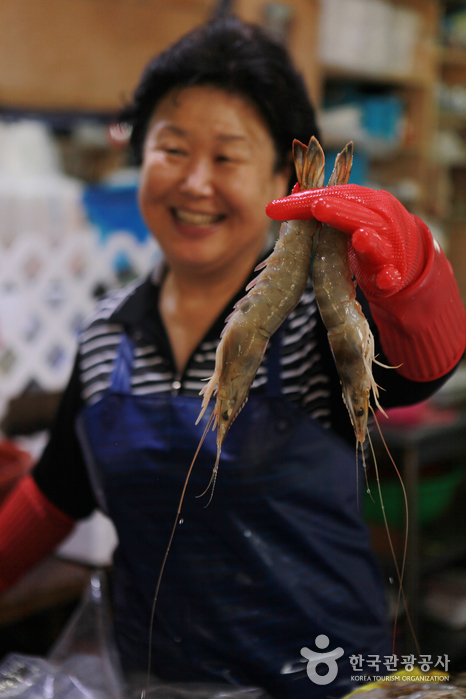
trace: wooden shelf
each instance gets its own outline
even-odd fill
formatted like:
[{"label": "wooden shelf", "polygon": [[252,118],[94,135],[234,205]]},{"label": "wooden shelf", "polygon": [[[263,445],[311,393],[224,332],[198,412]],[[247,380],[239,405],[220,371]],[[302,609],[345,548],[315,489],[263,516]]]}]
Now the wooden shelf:
[{"label": "wooden shelf", "polygon": [[145,0],[141,3],[130,0],[79,0],[43,0],[31,3],[27,0],[1,0],[0,5],[0,25],[2,29],[2,40],[0,44],[0,105],[25,109],[116,111],[128,100],[143,68],[153,56],[190,29],[208,19],[214,0],[173,0],[167,3],[162,0]]},{"label": "wooden shelf", "polygon": [[466,113],[461,113],[444,110],[440,110],[438,115],[439,125],[442,128],[450,128],[459,130],[466,129]]},{"label": "wooden shelf", "polygon": [[322,94],[338,81],[360,86],[365,91],[379,88],[381,92],[391,92],[400,97],[404,103],[405,115],[405,136],[402,143],[399,147],[379,156],[370,150],[370,178],[389,189],[402,179],[412,180],[417,186],[420,195],[415,204],[419,213],[432,214],[431,198],[432,170],[434,166],[434,156],[432,146],[437,125],[437,116],[435,87],[438,79],[439,67],[439,53],[437,42],[441,12],[440,0],[391,0],[394,4],[406,7],[418,13],[420,18],[418,39],[411,56],[412,66],[408,72],[402,72],[386,70],[382,72],[361,68],[351,68],[334,64],[330,54],[327,61],[319,64]]},{"label": "wooden shelf", "polygon": [[444,65],[453,66],[457,66],[466,68],[466,49],[440,46],[437,50],[438,50],[438,59],[440,64]]},{"label": "wooden shelf", "polygon": [[369,84],[373,84],[390,87],[401,87],[418,88],[423,89],[432,83],[430,75],[419,73],[410,74],[390,73],[381,73],[351,69],[342,66],[326,64],[321,64],[320,69],[324,80],[334,80],[351,81]]},{"label": "wooden shelf", "polygon": [[[446,227],[451,229],[455,227],[460,226],[466,230],[466,212],[464,216],[456,215],[450,216],[446,218],[444,222]],[[466,163],[465,166],[466,168]]]}]

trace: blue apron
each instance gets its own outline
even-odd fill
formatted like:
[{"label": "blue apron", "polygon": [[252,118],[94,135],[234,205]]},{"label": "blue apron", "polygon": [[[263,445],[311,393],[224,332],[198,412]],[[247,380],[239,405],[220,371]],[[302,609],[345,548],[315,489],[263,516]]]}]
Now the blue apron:
[{"label": "blue apron", "polygon": [[[224,443],[213,501],[205,508],[209,496],[198,499],[210,480],[216,454],[215,433],[209,432],[193,469],[159,592],[152,639],[152,672],[165,680],[219,682],[261,686],[280,699],[341,696],[351,689],[349,655],[390,654],[383,587],[371,555],[367,531],[358,512],[354,453],[350,447],[281,395],[279,377],[280,342],[277,334],[269,345],[267,394],[252,396],[232,426]],[[98,402],[83,409],[77,428],[101,507],[115,523],[120,543],[114,561],[115,631],[123,665],[128,671],[147,670],[150,616],[156,583],[173,524],[185,478],[209,416],[194,425],[200,410],[200,398],[169,394],[131,395],[133,341],[123,334],[109,389]],[[301,649],[322,653],[322,635],[328,639],[326,652],[340,648],[337,677],[328,685],[311,681]]]}]

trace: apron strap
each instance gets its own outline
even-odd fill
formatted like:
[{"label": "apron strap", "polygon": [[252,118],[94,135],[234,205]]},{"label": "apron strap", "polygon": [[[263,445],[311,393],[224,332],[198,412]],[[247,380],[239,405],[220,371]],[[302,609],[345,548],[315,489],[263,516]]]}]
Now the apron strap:
[{"label": "apron strap", "polygon": [[110,388],[113,392],[128,394],[131,393],[131,379],[133,366],[134,344],[131,338],[125,333],[123,333],[118,349],[118,353],[111,379]]}]

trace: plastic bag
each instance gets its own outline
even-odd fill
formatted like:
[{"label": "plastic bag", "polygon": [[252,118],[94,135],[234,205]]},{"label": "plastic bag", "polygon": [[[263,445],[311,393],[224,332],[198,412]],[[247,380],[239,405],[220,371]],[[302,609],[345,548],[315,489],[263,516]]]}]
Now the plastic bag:
[{"label": "plastic bag", "polygon": [[87,590],[80,604],[47,659],[17,654],[9,654],[0,666],[0,698],[15,697],[22,699],[124,699],[123,682],[115,646],[113,641],[110,614],[108,604],[105,578],[102,572],[97,571],[92,576]]},{"label": "plastic bag", "polygon": [[199,683],[161,683],[151,685],[148,691],[143,691],[143,694],[137,690],[131,695],[131,699],[271,699],[269,695],[263,689],[252,687],[236,687],[229,685],[221,684]]},{"label": "plastic bag", "polygon": [[149,688],[146,687],[146,676],[142,674],[128,678],[123,677],[113,636],[106,581],[104,573],[97,570],[92,576],[88,588],[62,634],[46,659],[10,653],[0,666],[0,699],[15,697],[27,699],[141,699],[142,694],[147,699],[270,699],[264,690],[256,687],[236,687],[228,684],[194,683],[167,683],[152,677]]},{"label": "plastic bag", "polygon": [[92,693],[74,677],[67,674],[46,660],[39,658],[17,654],[9,654],[0,667],[0,694],[1,698],[18,697],[22,699],[52,699],[60,697],[60,699],[92,699],[96,696]]},{"label": "plastic bag", "polygon": [[75,678],[92,692],[92,696],[101,699],[123,699],[123,677],[119,664],[117,651],[113,638],[106,580],[103,571],[95,571],[92,576],[88,587],[80,604],[62,634],[49,654],[49,661],[66,673]]}]

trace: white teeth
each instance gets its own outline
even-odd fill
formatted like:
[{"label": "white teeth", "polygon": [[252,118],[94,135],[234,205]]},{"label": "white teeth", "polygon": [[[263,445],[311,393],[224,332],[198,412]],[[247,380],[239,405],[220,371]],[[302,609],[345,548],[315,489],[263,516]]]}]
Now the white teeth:
[{"label": "white teeth", "polygon": [[218,215],[212,215],[193,212],[187,211],[185,210],[175,209],[174,212],[177,219],[185,223],[192,225],[202,225],[206,226],[216,224],[222,217]]}]

